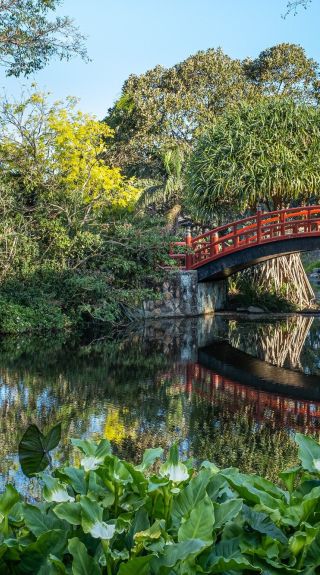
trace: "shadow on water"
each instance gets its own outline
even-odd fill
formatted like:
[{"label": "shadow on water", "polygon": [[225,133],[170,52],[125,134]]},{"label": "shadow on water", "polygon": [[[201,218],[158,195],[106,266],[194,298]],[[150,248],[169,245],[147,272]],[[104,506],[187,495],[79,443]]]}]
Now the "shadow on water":
[{"label": "shadow on water", "polygon": [[295,430],[317,434],[320,430],[320,319],[299,316],[281,318],[271,322],[217,316],[204,319],[154,322],[138,325],[119,339],[92,337],[81,341],[62,338],[40,339],[5,339],[0,342],[0,447],[1,451],[0,476],[2,482],[12,480],[23,490],[35,494],[37,487],[26,482],[20,473],[16,455],[18,441],[28,424],[33,423],[44,429],[61,420],[63,427],[63,438],[55,456],[57,460],[73,457],[69,444],[69,437],[82,436],[97,438],[107,437],[119,455],[138,462],[145,448],[157,445],[167,446],[178,440],[183,454],[200,459],[211,458],[219,465],[236,465],[247,471],[254,471],[274,478],[280,469],[295,462],[296,453],[292,437]]}]

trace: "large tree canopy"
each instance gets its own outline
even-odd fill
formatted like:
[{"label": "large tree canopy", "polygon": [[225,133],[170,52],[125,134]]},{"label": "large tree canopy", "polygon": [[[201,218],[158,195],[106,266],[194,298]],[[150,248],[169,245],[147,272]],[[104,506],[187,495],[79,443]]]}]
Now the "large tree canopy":
[{"label": "large tree canopy", "polygon": [[253,98],[255,88],[247,82],[240,60],[232,60],[220,50],[211,49],[205,52],[199,52],[179,64],[168,69],[158,66],[139,76],[131,75],[124,84],[121,97],[109,111],[106,121],[115,131],[114,147],[114,162],[124,168],[130,175],[134,174],[139,177],[154,177],[164,172],[161,157],[165,149],[180,147],[182,151],[189,149],[195,137],[225,109],[237,105],[240,100]]},{"label": "large tree canopy", "polygon": [[166,171],[163,159],[168,151],[179,149],[179,154],[186,158],[192,149],[197,138],[222,114],[227,110],[237,108],[241,102],[254,102],[266,96],[280,95],[292,98],[300,102],[316,101],[319,91],[319,72],[317,63],[306,56],[302,48],[293,44],[280,44],[262,52],[257,59],[235,60],[224,54],[221,49],[212,49],[197,53],[169,69],[158,66],[139,76],[135,75],[130,76],[123,86],[121,97],[110,110],[105,120],[115,130],[115,137],[109,151],[108,161],[121,166],[128,175],[134,175],[140,178],[161,180],[166,179]]},{"label": "large tree canopy", "polygon": [[188,175],[188,198],[190,206],[194,206],[198,213],[206,220],[224,212],[230,216],[234,211],[241,212],[248,210],[255,210],[258,203],[263,203],[269,209],[276,209],[287,206],[296,201],[303,204],[320,196],[320,109],[303,104],[296,105],[292,100],[278,99],[265,99],[253,106],[244,103],[238,110],[230,111],[220,117],[213,127],[200,140],[190,160]]},{"label": "large tree canopy", "polygon": [[12,76],[28,75],[35,71],[43,68],[54,55],[62,59],[69,59],[74,53],[86,58],[86,52],[83,41],[84,37],[74,25],[72,20],[67,17],[51,17],[57,6],[61,4],[61,0],[0,0],[0,64],[5,67],[7,75]]}]

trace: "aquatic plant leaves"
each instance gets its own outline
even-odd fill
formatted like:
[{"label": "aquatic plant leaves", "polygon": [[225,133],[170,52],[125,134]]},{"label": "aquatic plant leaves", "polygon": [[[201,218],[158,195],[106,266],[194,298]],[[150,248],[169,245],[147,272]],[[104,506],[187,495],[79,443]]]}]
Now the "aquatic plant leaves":
[{"label": "aquatic plant leaves", "polygon": [[188,519],[183,523],[181,525],[178,532],[178,538],[179,542],[191,539],[198,539],[208,543],[212,542],[212,537],[214,521],[214,511],[212,503],[207,494],[192,510]]},{"label": "aquatic plant leaves", "polygon": [[25,504],[23,511],[24,520],[26,525],[30,531],[32,533],[37,537],[46,532],[55,529],[63,529],[64,525],[60,519],[50,510],[49,511],[44,508],[44,506],[40,507],[35,505]]},{"label": "aquatic plant leaves", "polygon": [[301,461],[303,469],[312,472],[320,472],[320,444],[312,438],[299,433],[295,434],[295,440],[299,447],[298,454],[299,458]]},{"label": "aquatic plant leaves", "polygon": [[149,555],[144,557],[139,557],[130,559],[127,563],[121,565],[118,574],[121,575],[148,575],[150,572],[150,563],[154,555]]},{"label": "aquatic plant leaves", "polygon": [[80,541],[77,537],[70,539],[68,545],[68,549],[73,558],[72,567],[72,571],[73,575],[101,575],[102,572],[98,564],[95,559],[91,556],[89,554],[84,543]]},{"label": "aquatic plant leaves", "polygon": [[79,502],[64,502],[66,503],[61,503],[55,506],[54,511],[57,517],[68,522],[69,524],[74,525],[81,525],[81,507]]},{"label": "aquatic plant leaves", "polygon": [[22,471],[29,478],[37,473],[44,471],[50,463],[50,451],[57,447],[61,438],[61,423],[59,423],[51,429],[46,436],[41,432],[37,426],[33,424],[29,426],[20,441],[19,446],[19,459]]},{"label": "aquatic plant leaves", "polygon": [[150,448],[145,450],[143,454],[143,458],[141,464],[137,465],[136,469],[144,471],[145,470],[152,466],[156,460],[157,459],[161,457],[163,453],[163,449],[159,447],[160,448]]},{"label": "aquatic plant leaves", "polygon": [[[146,471],[161,451],[151,449],[138,467],[109,453],[109,442],[96,443],[86,440],[76,440],[83,457],[97,460],[93,469],[86,470],[82,467],[61,466],[51,474],[42,472],[37,474],[43,485],[43,503],[33,505],[21,502],[17,492],[10,484],[0,498],[0,572],[35,573],[39,575],[97,575],[112,572],[122,575],[161,575],[201,573],[240,575],[258,572],[264,575],[315,575],[320,566],[320,477],[313,461],[313,472],[298,467],[283,474],[291,493],[256,475],[243,474],[233,468],[218,470],[207,463],[198,469],[180,462],[177,445],[171,448],[168,459],[159,472],[150,476]],[[308,453],[301,447],[301,458],[316,458],[308,443]],[[50,434],[45,445],[51,447],[56,445],[58,434]],[[175,481],[181,468],[187,476],[183,481]]]}]

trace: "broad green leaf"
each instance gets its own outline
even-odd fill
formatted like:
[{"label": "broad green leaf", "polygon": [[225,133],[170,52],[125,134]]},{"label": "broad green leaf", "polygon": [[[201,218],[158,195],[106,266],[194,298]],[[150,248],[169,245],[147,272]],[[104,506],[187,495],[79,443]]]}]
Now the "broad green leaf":
[{"label": "broad green leaf", "polygon": [[96,444],[92,441],[86,439],[82,439],[72,438],[71,440],[71,444],[76,447],[85,455],[90,456],[94,456],[97,448]]},{"label": "broad green leaf", "polygon": [[5,490],[0,496],[0,523],[4,518],[4,517],[8,516],[10,512],[15,505],[20,499],[20,496],[14,487],[10,484],[8,484],[5,489]]},{"label": "broad green leaf", "polygon": [[88,457],[95,456],[103,460],[104,457],[111,454],[111,446],[110,442],[106,439],[102,439],[98,444],[90,440],[84,439],[71,439],[72,445],[78,448],[84,455]]},{"label": "broad green leaf", "polygon": [[215,523],[214,525],[215,529],[218,529],[237,516],[242,508],[243,503],[243,499],[232,499],[227,501],[220,504],[216,503],[213,503],[214,509]]},{"label": "broad green leaf", "polygon": [[297,433],[295,436],[295,440],[299,447],[298,451],[298,455],[302,465],[303,469],[312,472],[320,472],[320,444],[310,437]]},{"label": "broad green leaf", "polygon": [[35,542],[25,547],[21,555],[21,564],[23,567],[22,573],[27,574],[36,574],[40,573],[43,575],[46,573],[50,573],[50,562],[51,564],[50,556],[53,555],[60,559],[61,559],[66,547],[66,533],[62,530],[52,530],[41,534]]},{"label": "broad green leaf", "polygon": [[179,561],[183,561],[190,557],[195,556],[201,552],[207,545],[207,542],[198,539],[194,539],[172,544],[167,544],[164,549],[159,558],[153,559],[152,564],[152,568],[154,573],[158,573],[161,567],[174,567]]},{"label": "broad green leaf", "polygon": [[137,464],[136,469],[143,471],[147,469],[152,466],[155,461],[162,456],[163,452],[163,448],[157,447],[159,448],[150,448],[145,450],[143,456],[142,463],[138,465]]},{"label": "broad green leaf", "polygon": [[61,423],[59,423],[53,427],[44,438],[44,446],[47,452],[51,451],[57,447],[61,439]]},{"label": "broad green leaf", "polygon": [[191,512],[189,518],[183,523],[181,525],[178,532],[178,538],[179,542],[191,539],[197,539],[208,543],[212,542],[212,534],[214,522],[214,513],[213,504],[207,495],[206,497],[197,504]]},{"label": "broad green leaf", "polygon": [[59,443],[61,434],[61,424],[57,424],[45,437],[36,425],[30,425],[24,434],[19,444],[19,460],[23,473],[28,477],[40,472],[44,471],[50,462],[49,452]]},{"label": "broad green leaf", "polygon": [[187,486],[183,488],[174,500],[172,506],[172,515],[173,523],[176,525],[180,524],[182,518],[188,516],[191,511],[199,501],[205,497],[207,485],[212,475],[211,471],[207,469],[202,469],[195,477],[191,479]]},{"label": "broad green leaf", "polygon": [[297,477],[301,471],[301,467],[300,466],[296,466],[296,467],[286,470],[280,473],[279,476],[286,486],[289,492],[292,493],[294,489],[294,484],[297,478]]},{"label": "broad green leaf", "polygon": [[37,537],[46,532],[52,530],[60,529],[64,529],[65,525],[51,512],[53,511],[46,511],[43,507],[42,509],[37,506],[29,504],[26,504],[23,509],[23,513],[26,525],[31,532]]},{"label": "broad green leaf", "polygon": [[[251,568],[251,565],[249,561],[241,552],[240,546],[241,542],[241,537],[232,537],[234,538],[222,540],[213,547],[208,554],[201,556],[200,561],[201,565],[205,573],[220,573],[239,572],[243,573],[245,569]],[[259,569],[252,569],[255,571]]]},{"label": "broad green leaf", "polygon": [[61,503],[55,506],[53,510],[57,517],[68,522],[69,524],[74,525],[81,525],[81,507],[80,503],[76,502],[67,502],[65,503]]},{"label": "broad green leaf", "polygon": [[283,532],[277,527],[267,514],[256,511],[244,505],[243,507],[243,511],[246,521],[252,529],[261,533],[269,536],[273,539],[277,540],[284,544],[288,542],[287,538]]},{"label": "broad green leaf", "polygon": [[130,559],[127,563],[122,563],[119,570],[118,575],[149,575],[150,571],[150,563],[153,558],[153,555],[148,555],[143,557],[138,557]]},{"label": "broad green leaf", "polygon": [[87,550],[85,546],[77,537],[69,540],[68,549],[73,558],[72,565],[72,575],[101,575],[101,570],[98,564],[94,558],[88,554]]},{"label": "broad green leaf", "polygon": [[76,493],[85,495],[87,492],[87,485],[85,477],[85,473],[83,469],[79,468],[71,467],[64,467],[59,477],[61,476],[66,484],[67,481]]},{"label": "broad green leaf", "polygon": [[253,567],[251,563],[243,556],[239,555],[231,558],[221,557],[217,557],[213,559],[210,565],[210,574],[215,574],[222,573],[222,574],[238,572],[244,573],[247,570],[249,574],[253,571],[260,571],[260,569]]},{"label": "broad green leaf", "polygon": [[225,477],[233,489],[235,489],[240,496],[242,498],[246,501],[255,504],[260,504],[270,509],[277,510],[284,508],[284,502],[279,498],[274,497],[264,490],[255,487],[251,478],[244,474],[239,473],[232,470],[231,471],[225,470],[220,474]]}]

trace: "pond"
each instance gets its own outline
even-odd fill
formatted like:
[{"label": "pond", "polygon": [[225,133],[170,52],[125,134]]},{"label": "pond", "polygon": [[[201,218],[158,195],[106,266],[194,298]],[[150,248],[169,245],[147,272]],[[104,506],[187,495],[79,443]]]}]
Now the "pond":
[{"label": "pond", "polygon": [[218,315],[209,318],[159,322],[137,325],[117,339],[88,336],[81,341],[51,336],[46,339],[3,339],[0,345],[0,402],[1,422],[0,447],[2,456],[0,466],[0,490],[5,481],[13,481],[20,490],[36,492],[37,487],[22,477],[17,458],[18,441],[28,424],[35,423],[44,431],[61,420],[63,432],[62,440],[55,456],[56,460],[76,457],[70,452],[69,437],[109,438],[116,454],[137,462],[145,448],[160,445],[165,447],[178,440],[182,455],[198,459],[211,459],[221,466],[237,466],[246,471],[253,471],[274,479],[280,469],[292,464],[296,456],[293,436],[296,430],[320,435],[320,318],[307,316],[281,316],[273,318]]}]

